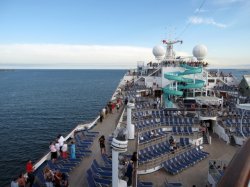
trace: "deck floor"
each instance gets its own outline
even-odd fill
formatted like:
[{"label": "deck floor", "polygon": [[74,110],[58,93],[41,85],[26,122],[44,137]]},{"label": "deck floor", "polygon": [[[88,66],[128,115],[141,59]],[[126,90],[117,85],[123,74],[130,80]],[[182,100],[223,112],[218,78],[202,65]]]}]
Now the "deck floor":
[{"label": "deck floor", "polygon": [[[212,145],[204,145],[204,150],[210,153],[209,157],[194,166],[189,168],[174,176],[167,173],[164,169],[160,169],[160,170],[151,174],[141,175],[138,176],[138,179],[142,181],[150,181],[154,183],[154,186],[159,187],[164,186],[165,181],[174,182],[181,182],[185,186],[190,186],[194,185],[199,186],[206,186],[207,182],[208,166],[208,162],[210,159],[214,159],[230,161],[235,153],[238,149],[238,147],[232,146],[227,144],[223,141],[216,136],[218,135],[212,134]],[[98,122],[96,126],[91,130],[100,132],[99,137],[96,137],[93,144],[91,148],[92,152],[91,156],[85,157],[81,163],[70,173],[70,179],[69,177],[70,186],[80,187],[81,186],[88,186],[86,178],[86,172],[91,166],[93,160],[96,159],[100,164],[102,161],[98,140],[101,135],[104,135],[106,139],[107,154],[110,154],[110,148],[108,144],[108,139],[109,137],[115,129],[122,109],[118,112],[114,111],[113,114],[108,114],[104,119],[102,123]],[[129,152],[126,154],[131,154],[135,149],[135,141],[130,139],[129,144]]]},{"label": "deck floor", "polygon": [[96,131],[100,133],[98,137],[96,137],[90,149],[93,153],[89,156],[85,157],[82,161],[70,174],[69,180],[70,186],[75,187],[79,187],[88,186],[86,178],[87,173],[86,172],[91,166],[93,160],[95,159],[100,163],[102,163],[102,161],[100,149],[98,140],[101,135],[104,135],[106,140],[106,145],[107,153],[109,156],[110,150],[110,149],[108,141],[109,136],[112,135],[112,134],[116,127],[120,114],[123,110],[121,108],[119,112],[118,113],[115,109],[113,113],[114,114],[108,114],[104,119],[102,123],[98,122],[97,125],[90,131]]},{"label": "deck floor", "polygon": [[[185,170],[176,175],[172,175],[167,173],[164,169],[160,169],[159,171],[155,172],[152,174],[140,175],[138,178],[143,181],[145,181],[149,180],[153,182],[155,187],[160,187],[164,186],[164,182],[168,181],[169,182],[180,182],[186,187],[187,185],[187,187],[195,185],[198,187],[202,187],[207,185],[208,168],[208,164],[209,160],[221,160],[230,161],[238,149],[238,147],[232,146],[228,144],[226,144],[223,140],[219,139],[217,135],[213,134],[212,135],[212,144],[210,145],[205,145],[204,147],[204,151],[211,153],[208,157],[192,167],[188,168]],[[151,176],[153,175],[154,177]]]}]

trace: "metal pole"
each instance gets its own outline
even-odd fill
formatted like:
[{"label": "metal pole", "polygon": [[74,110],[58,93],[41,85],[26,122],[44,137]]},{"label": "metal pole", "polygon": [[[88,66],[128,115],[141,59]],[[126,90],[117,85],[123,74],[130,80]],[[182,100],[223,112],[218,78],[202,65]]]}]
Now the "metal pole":
[{"label": "metal pole", "polygon": [[135,146],[137,154],[136,157],[137,155],[137,159],[136,163],[133,163],[134,167],[133,170],[134,168],[133,178],[132,185],[133,187],[137,187],[137,177],[138,163],[138,152],[139,148],[138,150],[139,144],[139,132],[137,132],[137,138],[135,142],[137,144]]}]

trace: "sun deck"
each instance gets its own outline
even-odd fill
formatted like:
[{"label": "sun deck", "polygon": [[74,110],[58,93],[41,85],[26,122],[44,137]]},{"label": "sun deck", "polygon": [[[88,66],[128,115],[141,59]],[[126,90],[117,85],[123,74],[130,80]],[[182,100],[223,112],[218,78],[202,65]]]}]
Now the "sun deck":
[{"label": "sun deck", "polygon": [[232,146],[228,144],[226,144],[223,140],[219,139],[217,135],[213,134],[212,135],[212,144],[210,145],[203,145],[205,151],[210,153],[209,157],[208,158],[189,168],[176,175],[172,175],[168,173],[163,169],[160,169],[159,171],[149,174],[143,175],[139,175],[139,180],[149,180],[153,182],[155,187],[156,186],[164,186],[165,181],[172,182],[180,182],[185,186],[190,186],[194,185],[199,186],[205,186],[209,183],[207,183],[208,169],[209,165],[208,162],[213,159],[230,161],[238,149],[238,147]]},{"label": "sun deck", "polygon": [[[98,141],[99,137],[96,137],[90,149],[93,153],[89,156],[84,158],[82,161],[70,174],[69,180],[70,186],[88,186],[87,179],[87,170],[90,168],[93,161],[95,159],[100,163],[102,163],[102,161],[99,143]],[[110,113],[104,118],[102,123],[99,122],[90,130],[99,132],[99,136],[104,135],[106,139],[106,144],[107,154],[110,155],[110,148],[108,140],[109,136],[112,135],[112,134],[115,129],[118,122],[120,116],[122,112],[123,108],[120,108],[119,112],[116,111],[116,108],[111,115]]]}]

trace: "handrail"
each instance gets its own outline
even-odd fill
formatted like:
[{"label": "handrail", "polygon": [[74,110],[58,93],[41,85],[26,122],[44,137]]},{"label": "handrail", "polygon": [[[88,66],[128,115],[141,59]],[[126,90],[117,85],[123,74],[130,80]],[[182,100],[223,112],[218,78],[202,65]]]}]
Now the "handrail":
[{"label": "handrail", "polygon": [[153,168],[157,166],[159,166],[164,162],[167,160],[168,160],[178,155],[183,153],[196,147],[196,146],[191,144],[191,146],[190,147],[186,146],[182,147],[177,150],[174,151],[174,155],[171,151],[171,153],[167,153],[158,157],[147,161],[139,165],[140,170],[145,170]]},{"label": "handrail", "polygon": [[250,171],[249,167],[250,163],[250,156],[249,158],[250,152],[250,139],[249,137],[247,141],[234,156],[233,158],[227,167],[224,174],[219,182],[217,186],[219,187],[223,187],[225,186],[229,187],[238,186],[248,186],[250,177]]}]

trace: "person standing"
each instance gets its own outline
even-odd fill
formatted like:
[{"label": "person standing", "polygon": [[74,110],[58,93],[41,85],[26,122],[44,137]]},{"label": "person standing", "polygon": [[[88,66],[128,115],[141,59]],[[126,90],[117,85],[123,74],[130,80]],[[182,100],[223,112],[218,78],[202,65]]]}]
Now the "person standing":
[{"label": "person standing", "polygon": [[133,168],[132,163],[134,163],[130,160],[127,167],[127,172],[126,170],[125,176],[128,177],[127,185],[128,187],[132,185],[132,180]]},{"label": "person standing", "polygon": [[26,185],[26,183],[23,173],[21,173],[18,178],[17,181],[19,187],[25,187]]},{"label": "person standing", "polygon": [[58,141],[60,148],[60,152],[62,152],[62,150],[61,150],[65,140],[63,136],[59,134],[58,137]]},{"label": "person standing", "polygon": [[60,171],[56,171],[54,174],[54,187],[61,187],[61,177],[62,173]]},{"label": "person standing", "polygon": [[133,156],[132,154],[131,160],[133,163],[133,167],[136,168],[136,165],[138,160],[137,156],[137,152],[133,152]]},{"label": "person standing", "polygon": [[126,106],[128,102],[128,98],[126,97],[124,102],[125,104]]},{"label": "person standing", "polygon": [[61,178],[62,176],[61,181],[61,187],[68,187],[69,185],[68,179],[66,174],[64,173],[62,173],[62,174]]},{"label": "person standing", "polygon": [[103,120],[103,113],[104,112],[100,111],[100,120],[101,124]]},{"label": "person standing", "polygon": [[57,155],[59,158],[60,154],[60,145],[58,141],[58,140],[57,138],[55,145],[57,151]]},{"label": "person standing", "polygon": [[52,143],[51,141],[49,148],[50,148],[51,156],[52,163],[54,163],[57,158],[57,152],[56,148],[53,141]]},{"label": "person standing", "polygon": [[105,116],[109,115],[108,114],[108,107],[106,105],[105,110]]},{"label": "person standing", "polygon": [[43,171],[45,183],[46,185],[46,187],[53,187],[53,179],[54,181],[53,172],[46,166]]},{"label": "person standing", "polygon": [[75,145],[73,141],[71,143],[71,147],[70,151],[71,155],[70,154],[71,158],[72,159],[76,159],[76,157],[75,152],[76,154]]},{"label": "person standing", "polygon": [[106,154],[105,142],[105,138],[103,134],[99,139],[100,146],[101,152],[101,154]]},{"label": "person standing", "polygon": [[17,178],[13,178],[13,180],[11,182],[11,187],[20,187],[18,185]]},{"label": "person standing", "polygon": [[120,106],[118,102],[116,105],[117,112],[119,112],[119,111]]},{"label": "person standing", "polygon": [[28,176],[27,181],[29,183],[30,187],[32,187],[34,182],[35,178],[33,171],[34,171],[32,162],[33,161],[29,160],[26,165],[26,171]]},{"label": "person standing", "polygon": [[67,154],[68,148],[68,146],[65,142],[62,148],[62,158],[65,159],[69,156]]}]

